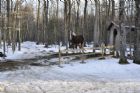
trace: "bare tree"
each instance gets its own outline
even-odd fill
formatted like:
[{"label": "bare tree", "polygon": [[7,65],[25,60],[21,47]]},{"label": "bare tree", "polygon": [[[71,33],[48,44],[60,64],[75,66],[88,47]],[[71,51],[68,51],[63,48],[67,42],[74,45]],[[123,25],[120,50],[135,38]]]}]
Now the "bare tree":
[{"label": "bare tree", "polygon": [[1,36],[2,31],[1,33],[2,27],[1,29],[2,25],[2,23],[1,25],[2,21],[1,8],[1,0],[0,1],[0,22],[1,20],[0,27],[0,49],[2,45],[1,44],[2,34]]},{"label": "bare tree", "polygon": [[48,26],[48,18],[49,4],[49,0],[44,0],[44,21],[43,19],[44,25],[44,31],[43,35],[44,33],[43,38],[43,42],[45,43],[45,47],[49,46],[47,44],[48,36],[47,32],[48,28],[47,30]]},{"label": "bare tree", "polygon": [[13,0],[10,1],[11,3],[10,7],[11,6],[10,8],[12,12],[13,10]]},{"label": "bare tree", "polygon": [[99,35],[100,31],[99,24],[100,10],[100,1],[98,0],[94,0],[95,2],[95,19],[94,23],[95,21],[94,26],[94,46],[99,45]]},{"label": "bare tree", "polygon": [[0,15],[1,13],[1,0],[0,1]]},{"label": "bare tree", "polygon": [[84,13],[84,27],[83,25],[84,29],[82,30],[82,34],[86,40],[85,31],[87,31],[87,12],[88,0],[85,0]]},{"label": "bare tree", "polygon": [[135,14],[135,24],[136,28],[135,35],[134,50],[134,63],[140,64],[140,0],[135,0],[136,16]]},{"label": "bare tree", "polygon": [[68,41],[68,15],[67,17],[68,13],[68,1],[66,0],[64,0],[64,24],[65,38],[65,43],[67,51],[68,49],[68,43],[67,45]]},{"label": "bare tree", "polygon": [[76,0],[77,4],[76,19],[75,30],[75,31],[79,32],[79,20],[80,20],[79,16],[80,8],[80,0]]},{"label": "bare tree", "polygon": [[125,42],[126,39],[124,37],[124,24],[123,26],[124,22],[124,14],[125,6],[124,8],[125,4],[125,1],[123,0],[119,0],[119,10],[120,8],[119,13],[119,23],[120,37],[120,58],[119,63],[122,64],[127,64],[128,62],[126,57],[125,56],[125,44],[126,40]]},{"label": "bare tree", "polygon": [[[68,38],[67,36],[69,42],[70,40],[70,32],[72,28],[71,24],[71,20],[72,14],[71,16],[72,12],[71,14],[72,8],[72,1],[70,0],[68,2]],[[70,41],[69,44],[70,46]]]},{"label": "bare tree", "polygon": [[7,36],[8,40],[8,45],[10,45],[11,41],[11,36],[10,32],[11,34],[10,30],[9,26],[10,28],[10,1],[12,0],[7,0],[7,25],[8,29],[7,27],[8,38]]},{"label": "bare tree", "polygon": [[114,22],[115,12],[115,2],[116,1],[112,0],[112,13],[111,18]]},{"label": "bare tree", "polygon": [[[115,17],[115,1],[114,0],[112,0],[112,14],[111,14],[111,19],[112,19],[112,21],[114,21],[114,17]],[[113,38],[114,40],[113,40],[113,45],[114,47],[113,47],[113,55],[115,56],[115,50],[116,50],[116,47],[115,44],[116,42],[115,42],[116,40],[115,40],[116,38]],[[116,53],[116,54],[118,54],[118,53]],[[117,51],[116,52],[117,52]],[[116,56],[117,56],[117,55]]]},{"label": "bare tree", "polygon": [[[56,20],[56,27],[58,31],[58,26],[59,22],[58,24],[59,18],[58,20],[59,16],[59,0],[56,0],[57,6],[56,14],[56,18],[57,22]],[[60,46],[60,38],[58,38],[58,42]]]},{"label": "bare tree", "polygon": [[2,34],[3,40],[3,52],[5,55],[6,49],[6,15],[2,15],[2,30],[3,36]]},{"label": "bare tree", "polygon": [[19,52],[21,49],[21,16],[22,16],[20,11],[21,5],[21,1],[17,0],[18,4],[17,11],[18,16],[17,14],[18,18],[17,16],[18,24],[18,28],[17,26],[18,30],[17,28],[17,33],[18,37],[17,35],[18,47]]},{"label": "bare tree", "polygon": [[40,38],[40,31],[39,27],[40,17],[40,0],[38,0],[38,4],[37,15],[37,44],[39,44]]}]

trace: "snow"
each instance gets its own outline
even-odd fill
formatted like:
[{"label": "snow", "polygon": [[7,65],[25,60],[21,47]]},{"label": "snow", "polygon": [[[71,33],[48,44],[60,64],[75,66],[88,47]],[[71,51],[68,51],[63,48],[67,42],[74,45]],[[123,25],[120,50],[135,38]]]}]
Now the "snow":
[{"label": "snow", "polygon": [[[49,66],[45,66],[45,61],[56,62],[58,61],[58,58],[54,58],[49,60],[44,59],[36,61],[36,63],[43,63],[44,66],[36,66],[28,65],[24,67],[11,71],[6,71],[0,72],[0,93],[140,93],[140,65],[139,65],[132,63],[132,60],[128,60],[130,64],[124,65],[122,65],[118,64],[119,59],[108,57],[107,56],[105,60],[98,60],[98,58],[87,59],[86,58],[85,63],[81,63],[81,60],[73,60],[72,61],[73,57],[68,58],[62,57],[61,61],[62,61],[61,67],[60,67],[56,65]],[[58,52],[58,46],[52,46],[49,48],[44,48],[44,45],[37,45],[33,42],[26,42],[22,43],[22,51],[20,51],[16,50],[14,54],[12,52],[10,47],[8,50],[6,59],[27,59],[34,58],[37,56],[44,56],[48,55],[52,53]],[[62,51],[65,47],[61,47]],[[63,63],[68,63],[69,64],[65,64]]]},{"label": "snow", "polygon": [[45,56],[52,53],[57,52],[58,52],[58,46],[50,48],[45,48],[44,45],[36,45],[36,43],[34,42],[26,41],[28,42],[23,42],[21,45],[22,49],[21,47],[21,51],[17,51],[19,50],[17,48],[15,52],[12,52],[12,48],[10,46],[7,50],[6,55],[7,55],[6,59],[29,59],[36,58],[38,56]]},{"label": "snow", "polygon": [[[75,82],[77,81],[70,82],[62,81],[64,82],[60,81],[50,81],[46,82],[40,81],[38,83],[38,81],[35,83],[23,83],[16,85],[18,84],[13,83],[5,85],[3,85],[7,87],[5,89],[1,89],[1,90],[5,90],[5,93],[139,93],[139,88],[140,84],[136,83],[130,83],[132,82],[124,83],[126,82],[120,83],[106,83],[102,82],[102,86],[100,81],[100,83],[98,82]],[[112,88],[111,90],[109,89]]]},{"label": "snow", "polygon": [[112,79],[117,80],[115,79],[119,80],[123,80],[121,79],[127,80],[125,79],[130,80],[139,80],[140,74],[139,76],[140,70],[140,65],[133,64],[131,60],[129,60],[130,64],[126,65],[122,65],[118,64],[119,60],[118,59],[106,58],[106,60],[98,60],[92,59],[86,60],[86,64],[74,64],[74,66],[70,66],[70,65],[65,67],[65,65],[63,69],[59,69],[56,71],[66,72],[64,73],[79,74],[84,75],[84,74],[88,76],[89,75],[95,76],[101,79],[109,79],[114,80]]},{"label": "snow", "polygon": [[130,64],[126,65],[122,65],[118,64],[118,59],[107,57],[106,60],[102,60],[92,59],[85,60],[86,64],[81,64],[80,61],[73,61],[69,64],[65,64],[61,65],[64,66],[61,68],[55,65],[53,66],[45,66],[41,67],[37,66],[29,66],[29,69],[24,70],[24,69],[19,70],[11,71],[0,72],[0,91],[3,90],[3,92],[1,93],[139,93],[140,91],[140,65],[133,64],[131,60],[129,60]]},{"label": "snow", "polygon": [[[58,53],[59,49],[59,46],[57,45],[50,45],[49,48],[45,48],[43,44],[38,45],[37,46],[35,42],[25,41],[27,42],[23,42],[21,45],[21,51],[18,51],[18,48],[16,48],[15,52],[13,52],[11,46],[8,46],[7,50],[6,48],[6,55],[7,55],[6,59],[14,60],[19,59],[31,59],[35,58],[39,56],[46,56],[54,53]],[[86,53],[91,52],[93,51],[92,46],[93,45],[87,45],[89,46],[85,47],[85,51],[84,52]],[[66,53],[66,48],[65,46],[61,46],[61,48],[60,48],[62,53]],[[68,53],[74,53],[75,50],[71,49],[70,50],[69,48]],[[100,50],[96,50],[97,53],[98,51],[98,53],[102,51]],[[78,52],[81,50],[79,49],[77,50],[75,51]],[[1,52],[3,50],[1,49],[0,49]]]}]

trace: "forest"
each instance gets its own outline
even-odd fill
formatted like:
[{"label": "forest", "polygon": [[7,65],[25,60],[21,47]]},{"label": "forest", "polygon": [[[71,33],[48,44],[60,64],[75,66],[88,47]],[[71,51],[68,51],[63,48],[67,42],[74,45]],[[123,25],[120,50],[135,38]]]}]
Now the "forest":
[{"label": "forest", "polygon": [[139,47],[140,39],[140,33],[139,29],[140,25],[139,19],[140,21],[140,9],[139,5],[140,1],[138,0],[118,0],[120,1],[112,0],[0,0],[0,37],[0,46],[3,47],[4,54],[7,46],[12,46],[12,50],[15,51],[16,47],[18,47],[19,52],[21,48],[21,42],[28,41],[34,41],[38,44],[42,43],[47,46],[53,44],[60,44],[60,42],[68,48],[68,43],[70,40],[70,31],[83,35],[84,39],[84,43],[89,43],[94,42],[94,46],[100,46],[102,42],[106,45],[110,45],[110,35],[112,28],[111,23],[114,27],[119,35],[119,45],[120,46],[115,46],[116,41],[115,36],[113,42],[114,48],[119,47],[120,55],[120,62],[128,63],[125,56],[125,52],[127,45],[134,49],[134,56],[133,58],[135,63],[140,63],[140,51]]},{"label": "forest", "polygon": [[140,0],[0,0],[0,93],[140,93],[140,33]]}]

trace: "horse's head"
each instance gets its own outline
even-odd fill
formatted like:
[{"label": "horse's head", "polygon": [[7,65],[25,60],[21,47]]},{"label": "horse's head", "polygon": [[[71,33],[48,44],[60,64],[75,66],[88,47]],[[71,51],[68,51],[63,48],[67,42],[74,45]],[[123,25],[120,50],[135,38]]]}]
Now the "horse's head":
[{"label": "horse's head", "polygon": [[74,32],[71,33],[73,34],[71,35],[76,36],[76,33]]},{"label": "horse's head", "polygon": [[81,47],[84,41],[84,39],[82,35],[76,35],[75,32],[70,31],[70,38],[69,42],[70,40],[69,47],[72,48],[77,48],[77,46]]},{"label": "horse's head", "polygon": [[76,36],[76,33],[72,31],[70,31],[70,39],[74,36]]},{"label": "horse's head", "polygon": [[72,42],[76,35],[75,32],[71,31],[70,32],[70,37],[69,38],[70,42]]}]

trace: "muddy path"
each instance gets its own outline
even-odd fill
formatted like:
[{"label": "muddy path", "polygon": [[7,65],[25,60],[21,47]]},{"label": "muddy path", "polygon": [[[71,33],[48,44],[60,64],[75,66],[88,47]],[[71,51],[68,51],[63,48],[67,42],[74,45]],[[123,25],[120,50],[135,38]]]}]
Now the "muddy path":
[{"label": "muddy path", "polygon": [[[54,65],[58,65],[59,63],[57,60],[52,62],[51,59],[57,58],[59,57],[58,53],[54,53],[56,54],[53,54],[45,56],[38,56],[35,58],[30,59],[18,60],[6,60],[6,62],[0,62],[0,71],[11,71],[13,70],[24,69],[22,70],[26,69],[30,69],[31,66],[47,66]],[[81,60],[81,57],[84,56],[84,59],[94,58],[99,57],[101,57],[101,54],[95,53],[97,54],[91,53],[83,53],[85,54],[77,53],[74,53],[70,54],[63,54],[60,56],[64,59],[69,59],[71,61]],[[69,58],[74,57],[71,59]],[[108,56],[110,55],[105,55]]]}]

